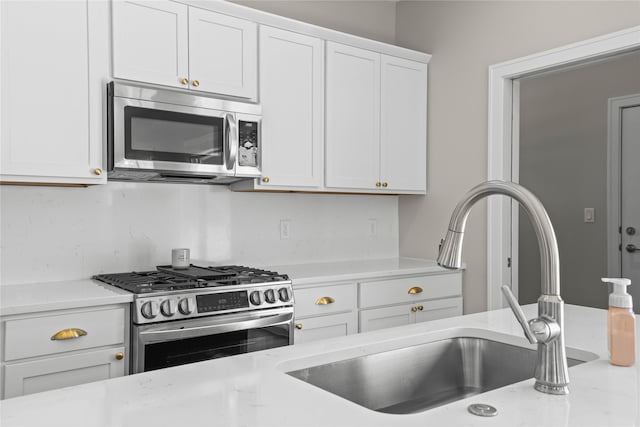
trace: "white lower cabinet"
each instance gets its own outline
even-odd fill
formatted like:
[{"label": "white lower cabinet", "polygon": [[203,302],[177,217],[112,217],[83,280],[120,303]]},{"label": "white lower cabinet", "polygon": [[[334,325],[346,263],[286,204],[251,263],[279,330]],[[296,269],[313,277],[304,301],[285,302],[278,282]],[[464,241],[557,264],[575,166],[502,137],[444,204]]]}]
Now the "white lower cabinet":
[{"label": "white lower cabinet", "polygon": [[294,344],[399,326],[462,315],[463,306],[462,289],[462,276],[459,271],[434,274],[394,276],[384,276],[363,280],[357,283],[326,283],[322,285],[307,285],[303,287],[297,287],[294,278],[295,318]]},{"label": "white lower cabinet", "polygon": [[7,398],[121,376],[128,372],[129,310],[128,304],[99,307],[51,311],[47,312],[3,317],[1,321],[2,361],[2,397]]},{"label": "white lower cabinet", "polygon": [[462,297],[457,297],[440,300],[430,300],[418,301],[414,303],[397,305],[360,311],[359,328],[359,332],[366,332],[386,328],[406,325],[443,318],[462,315]]},{"label": "white lower cabinet", "polygon": [[357,283],[341,283],[336,284],[298,288],[294,288],[295,314],[295,323],[294,344],[357,333],[358,329],[357,318]]},{"label": "white lower cabinet", "polygon": [[125,362],[119,355],[125,355],[125,346],[93,351],[88,351],[71,355],[58,357],[50,357],[43,359],[25,362],[9,363],[5,365],[5,398],[13,397],[65,387],[122,376],[125,374]]},{"label": "white lower cabinet", "polygon": [[358,332],[358,324],[357,313],[355,310],[350,312],[335,315],[325,316],[319,316],[300,319],[296,318],[294,337],[294,343],[298,344],[301,343],[342,336],[353,334]]}]

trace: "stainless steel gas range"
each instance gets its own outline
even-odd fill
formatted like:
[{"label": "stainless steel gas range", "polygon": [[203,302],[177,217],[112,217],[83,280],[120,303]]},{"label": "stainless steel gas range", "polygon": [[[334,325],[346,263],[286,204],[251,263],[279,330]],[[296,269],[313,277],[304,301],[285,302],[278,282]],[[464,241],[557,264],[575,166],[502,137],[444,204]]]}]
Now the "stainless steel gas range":
[{"label": "stainless steel gas range", "polygon": [[131,337],[131,355],[130,372],[135,373],[293,344],[293,295],[291,281],[288,276],[274,272],[239,266],[202,267],[192,265],[185,269],[175,269],[170,266],[159,266],[156,271],[106,274],[97,275],[93,278],[133,293]]}]

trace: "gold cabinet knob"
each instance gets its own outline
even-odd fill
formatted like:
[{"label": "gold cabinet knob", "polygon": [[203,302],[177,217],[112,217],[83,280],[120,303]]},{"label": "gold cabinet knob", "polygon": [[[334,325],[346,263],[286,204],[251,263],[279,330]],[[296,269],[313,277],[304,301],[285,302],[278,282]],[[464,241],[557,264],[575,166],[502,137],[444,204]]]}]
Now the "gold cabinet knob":
[{"label": "gold cabinet knob", "polygon": [[63,340],[76,339],[87,335],[87,332],[85,330],[78,328],[71,328],[67,329],[61,330],[51,336],[51,340]]},{"label": "gold cabinet knob", "polygon": [[382,185],[382,187],[386,188],[388,187],[388,183],[387,182],[383,182]]},{"label": "gold cabinet knob", "polygon": [[124,353],[122,352],[117,352],[115,355],[116,360],[122,360],[124,357]]},{"label": "gold cabinet knob", "polygon": [[188,83],[188,79],[186,78],[184,78],[180,80],[180,83],[183,85],[187,85]]},{"label": "gold cabinet knob", "polygon": [[315,304],[318,305],[326,305],[334,303],[336,301],[331,297],[330,297],[326,296],[328,297],[323,297],[317,300]]},{"label": "gold cabinet knob", "polygon": [[270,180],[269,177],[266,176],[262,178],[262,182],[267,183],[269,183]]},{"label": "gold cabinet knob", "polygon": [[200,84],[198,80],[193,80],[192,84],[194,87],[198,87]]},{"label": "gold cabinet knob", "polygon": [[299,323],[295,325],[295,328],[299,330],[301,330],[303,327],[303,325]]},{"label": "gold cabinet knob", "polygon": [[94,174],[99,176],[100,175],[102,174],[102,169],[100,168],[95,168],[94,170]]},{"label": "gold cabinet knob", "polygon": [[379,186],[380,188],[382,184],[380,183],[382,182],[376,182],[375,186],[379,188]]},{"label": "gold cabinet knob", "polygon": [[413,313],[417,312],[418,308],[416,307],[411,307],[411,312],[415,312]]},{"label": "gold cabinet knob", "polygon": [[424,307],[421,305],[420,305],[416,308],[420,311],[423,311]]},{"label": "gold cabinet knob", "polygon": [[415,286],[417,287],[412,287],[408,290],[408,294],[418,294],[424,291],[423,290],[421,287],[419,287]]}]

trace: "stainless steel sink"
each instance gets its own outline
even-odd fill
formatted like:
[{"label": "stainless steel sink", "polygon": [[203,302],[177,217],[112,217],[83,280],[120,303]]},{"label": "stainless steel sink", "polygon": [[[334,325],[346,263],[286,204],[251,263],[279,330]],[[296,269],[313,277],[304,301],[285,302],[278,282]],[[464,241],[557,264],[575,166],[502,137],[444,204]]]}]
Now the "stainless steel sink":
[{"label": "stainless steel sink", "polygon": [[[405,414],[418,412],[534,377],[537,353],[535,349],[516,346],[482,338],[468,337],[457,337],[349,359],[287,372],[287,374],[370,409],[381,412],[395,414]],[[568,365],[573,366],[586,361],[568,358]]]}]

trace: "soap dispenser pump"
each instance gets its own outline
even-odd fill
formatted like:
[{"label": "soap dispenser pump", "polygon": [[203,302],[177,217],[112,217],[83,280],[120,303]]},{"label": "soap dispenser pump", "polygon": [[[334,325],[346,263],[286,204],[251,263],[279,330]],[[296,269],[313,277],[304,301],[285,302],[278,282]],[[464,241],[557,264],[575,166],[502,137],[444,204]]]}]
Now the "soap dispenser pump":
[{"label": "soap dispenser pump", "polygon": [[624,278],[601,278],[602,282],[613,284],[613,291],[609,296],[608,325],[608,340],[610,360],[611,364],[621,366],[630,366],[634,364],[635,360],[635,318],[632,310],[633,306],[632,297],[626,292],[627,286],[631,285],[631,280]]}]

